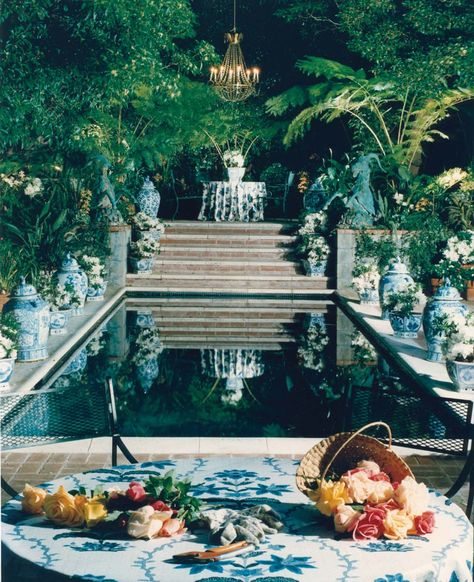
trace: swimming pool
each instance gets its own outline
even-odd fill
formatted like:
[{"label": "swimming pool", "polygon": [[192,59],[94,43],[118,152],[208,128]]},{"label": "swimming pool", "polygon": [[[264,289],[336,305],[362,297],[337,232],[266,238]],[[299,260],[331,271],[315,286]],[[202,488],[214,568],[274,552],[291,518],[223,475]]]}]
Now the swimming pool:
[{"label": "swimming pool", "polygon": [[47,410],[35,419],[39,430],[53,432],[59,422],[80,424],[81,419],[96,413],[91,395],[101,392],[105,378],[110,376],[114,380],[119,431],[124,436],[161,437],[322,437],[361,426],[374,420],[384,420],[391,425],[398,442],[423,446],[444,451],[446,447],[463,448],[460,439],[455,439],[457,422],[452,407],[423,395],[415,379],[408,378],[390,362],[386,361],[340,309],[330,302],[244,302],[236,300],[126,299],[106,320],[97,331],[85,339],[72,356],[39,384],[38,388],[63,391],[69,395],[59,407]]}]

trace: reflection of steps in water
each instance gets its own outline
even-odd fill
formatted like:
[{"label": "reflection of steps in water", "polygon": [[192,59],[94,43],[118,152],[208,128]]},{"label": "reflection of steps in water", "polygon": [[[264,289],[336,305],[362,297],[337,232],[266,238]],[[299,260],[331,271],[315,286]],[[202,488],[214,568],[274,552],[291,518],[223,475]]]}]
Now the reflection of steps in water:
[{"label": "reflection of steps in water", "polygon": [[219,299],[203,300],[172,298],[162,299],[130,300],[127,304],[127,311],[143,309],[145,305],[150,309],[163,341],[167,348],[180,347],[222,347],[226,344],[230,347],[261,346],[276,349],[294,342],[300,325],[302,312],[327,314],[328,304],[323,302],[261,301]]},{"label": "reflection of steps in water", "polygon": [[297,224],[292,222],[252,223],[201,222],[170,221],[161,240],[161,253],[156,258],[153,274],[145,276],[128,275],[128,284],[135,289],[158,290],[172,292],[185,292],[257,294],[267,293],[320,294],[329,287],[327,277],[306,277],[299,260],[294,257],[297,238],[294,234]]}]

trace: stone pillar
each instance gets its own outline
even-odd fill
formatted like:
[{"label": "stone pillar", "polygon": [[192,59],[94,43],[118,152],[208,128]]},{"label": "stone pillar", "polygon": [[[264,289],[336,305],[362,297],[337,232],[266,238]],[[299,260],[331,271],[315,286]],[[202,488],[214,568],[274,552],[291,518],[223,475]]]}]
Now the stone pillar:
[{"label": "stone pillar", "polygon": [[109,358],[113,360],[123,360],[129,352],[129,342],[127,337],[126,314],[125,305],[122,305],[108,322],[107,325],[107,330],[109,334],[108,351]]},{"label": "stone pillar", "polygon": [[336,268],[337,275],[336,288],[339,290],[346,290],[351,288],[352,278],[352,271],[354,267],[355,258],[356,236],[358,231],[350,229],[337,229],[336,244],[337,242],[337,263]]},{"label": "stone pillar", "polygon": [[109,227],[110,239],[110,245],[111,253],[108,259],[109,284],[114,287],[125,287],[126,285],[128,246],[131,235],[131,227],[128,225],[112,225]]}]

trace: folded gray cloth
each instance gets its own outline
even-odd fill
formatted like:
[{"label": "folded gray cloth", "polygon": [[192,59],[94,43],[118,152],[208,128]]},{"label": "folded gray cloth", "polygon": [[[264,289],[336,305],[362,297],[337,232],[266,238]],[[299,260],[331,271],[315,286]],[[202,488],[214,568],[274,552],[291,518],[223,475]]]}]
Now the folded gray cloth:
[{"label": "folded gray cloth", "polygon": [[201,512],[192,526],[210,529],[210,542],[220,545],[227,545],[237,541],[244,540],[251,544],[258,545],[261,540],[265,539],[265,535],[276,533],[283,528],[280,515],[276,512],[268,505],[258,505],[239,511],[228,509],[208,510]]}]

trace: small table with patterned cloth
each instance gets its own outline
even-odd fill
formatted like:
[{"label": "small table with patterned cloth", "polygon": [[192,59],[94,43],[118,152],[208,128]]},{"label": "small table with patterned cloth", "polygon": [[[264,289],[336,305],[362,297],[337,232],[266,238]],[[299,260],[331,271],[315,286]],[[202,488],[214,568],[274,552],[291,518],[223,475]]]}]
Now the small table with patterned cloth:
[{"label": "small table with patterned cloth", "polygon": [[264,199],[266,196],[266,186],[264,182],[231,182],[214,181],[203,183],[203,193],[202,206],[197,220],[234,221],[251,222],[264,220]]},{"label": "small table with patterned cloth", "polygon": [[215,505],[238,508],[263,503],[269,504],[282,515],[285,527],[282,532],[270,536],[252,551],[234,555],[216,562],[178,564],[170,560],[173,554],[203,548],[207,538],[188,532],[178,537],[154,539],[150,541],[107,537],[85,531],[55,527],[47,523],[44,517],[27,516],[19,511],[21,505],[16,498],[3,506],[2,538],[4,543],[13,554],[39,566],[49,581],[57,571],[76,580],[116,582],[158,581],[241,582],[293,582],[297,581],[344,582],[348,581],[371,582],[471,582],[472,526],[460,508],[435,491],[431,492],[430,507],[436,514],[436,529],[431,535],[398,541],[382,540],[356,543],[351,539],[336,540],[330,528],[316,519],[316,509],[295,486],[295,473],[298,461],[286,458],[228,457],[211,457],[168,460],[98,470],[66,477],[44,485],[50,491],[56,491],[59,483],[69,490],[83,486],[88,490],[97,486],[126,488],[131,480],[142,480],[151,475],[174,469],[178,478],[192,478],[193,493]]}]

